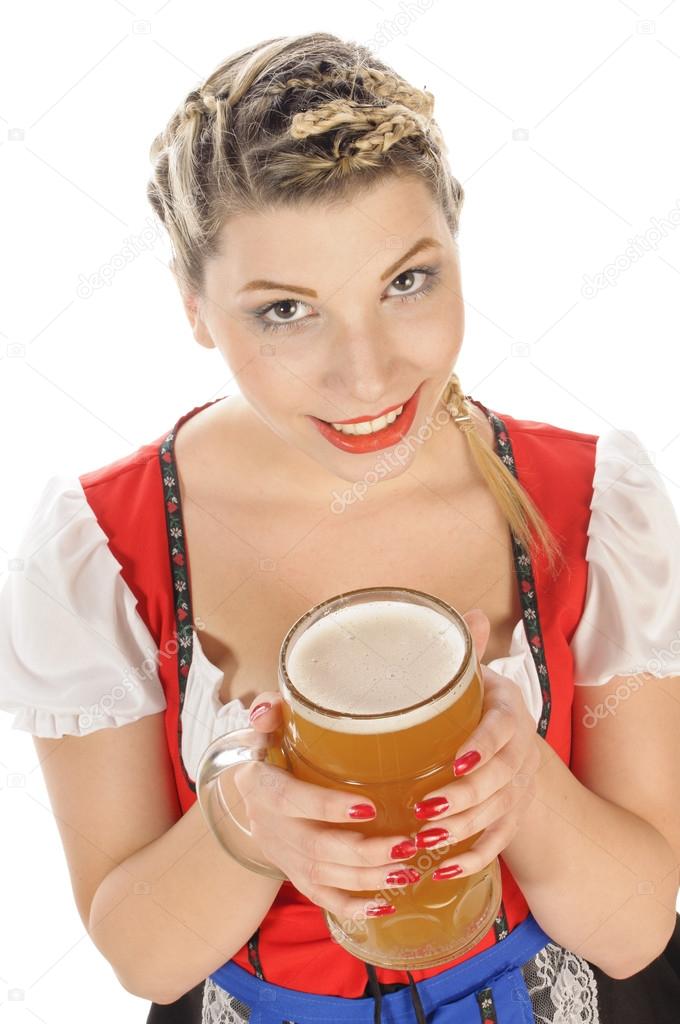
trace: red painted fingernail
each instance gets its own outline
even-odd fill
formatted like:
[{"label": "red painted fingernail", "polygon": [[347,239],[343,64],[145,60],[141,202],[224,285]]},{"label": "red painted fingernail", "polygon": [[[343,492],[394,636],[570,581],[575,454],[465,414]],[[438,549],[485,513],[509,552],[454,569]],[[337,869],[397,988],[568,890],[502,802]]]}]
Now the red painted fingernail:
[{"label": "red painted fingernail", "polygon": [[458,865],[452,865],[435,869],[431,876],[433,880],[442,880],[454,877],[462,873],[463,869]]},{"label": "red painted fingernail", "polygon": [[407,859],[415,855],[417,851],[417,846],[415,842],[409,839],[395,845],[390,852],[390,858],[400,860]]},{"label": "red painted fingernail", "polygon": [[419,818],[426,818],[437,814],[441,814],[449,808],[449,801],[444,797],[436,796],[426,800],[416,803],[414,807],[415,816]]},{"label": "red painted fingernail", "polygon": [[366,911],[367,916],[375,917],[382,916],[393,913],[396,909],[392,904],[378,906],[367,908]]},{"label": "red painted fingernail", "polygon": [[389,886],[393,886],[412,884],[418,881],[421,876],[417,870],[411,867],[394,871],[389,873],[386,877],[385,884]]},{"label": "red painted fingernail", "polygon": [[426,849],[447,841],[450,838],[447,830],[442,828],[432,828],[418,832],[415,837],[416,845],[418,849]]},{"label": "red painted fingernail", "polygon": [[270,710],[272,706],[271,702],[263,702],[256,705],[250,712],[249,717],[251,723]]},{"label": "red painted fingernail", "polygon": [[348,814],[351,818],[358,819],[368,819],[373,818],[377,815],[374,809],[371,805],[365,804],[357,804],[351,806],[348,810]]},{"label": "red painted fingernail", "polygon": [[455,776],[461,776],[473,768],[481,759],[481,754],[476,751],[470,751],[462,755],[453,762],[453,771]]}]

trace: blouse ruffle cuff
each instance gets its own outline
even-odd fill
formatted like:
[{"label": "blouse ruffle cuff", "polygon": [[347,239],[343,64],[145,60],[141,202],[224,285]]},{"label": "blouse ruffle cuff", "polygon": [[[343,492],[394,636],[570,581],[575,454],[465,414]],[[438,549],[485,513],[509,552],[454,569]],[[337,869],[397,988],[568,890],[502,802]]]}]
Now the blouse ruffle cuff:
[{"label": "blouse ruffle cuff", "polygon": [[112,553],[77,478],[52,476],[43,488],[0,595],[0,709],[13,713],[12,727],[50,738],[82,734],[128,723],[166,708],[166,699],[158,674],[158,647],[137,609],[136,599],[120,574],[121,566]]}]

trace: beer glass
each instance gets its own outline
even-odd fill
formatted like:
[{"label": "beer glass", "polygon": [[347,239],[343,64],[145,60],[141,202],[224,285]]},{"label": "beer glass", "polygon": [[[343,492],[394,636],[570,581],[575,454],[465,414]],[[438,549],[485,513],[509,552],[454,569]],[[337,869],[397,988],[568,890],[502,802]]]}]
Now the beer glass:
[{"label": "beer glass", "polygon": [[[221,845],[232,857],[253,871],[288,881],[278,868],[263,859],[244,820],[243,799],[233,777],[244,763],[261,761],[284,768],[303,781],[349,793],[351,803],[372,800],[378,813],[374,819],[328,825],[334,829],[349,829],[371,836],[413,835],[438,819],[417,820],[412,807],[424,796],[454,782],[452,760],[482,716],[483,682],[470,632],[461,614],[443,601],[422,591],[399,587],[371,587],[339,594],[311,608],[294,623],[281,644],[278,668],[283,724],[275,733],[262,734],[251,728],[235,730],[214,740],[204,752],[197,770],[197,794],[204,816]],[[372,918],[362,914],[343,921],[324,909],[326,922],[333,939],[350,953],[377,966],[395,969],[430,967],[451,961],[476,945],[490,927],[501,905],[501,878],[498,858],[474,874],[433,882],[431,874],[441,861],[468,850],[482,830],[469,837],[417,852],[403,862],[421,872],[416,884],[350,893],[353,897],[385,898],[397,908],[392,915]],[[275,784],[276,773],[264,773],[256,783],[251,771],[250,784]]]}]

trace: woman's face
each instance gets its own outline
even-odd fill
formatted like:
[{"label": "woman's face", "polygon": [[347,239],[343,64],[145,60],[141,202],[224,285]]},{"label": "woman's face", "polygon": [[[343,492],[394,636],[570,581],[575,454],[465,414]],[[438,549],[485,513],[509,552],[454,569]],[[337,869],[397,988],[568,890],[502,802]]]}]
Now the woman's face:
[{"label": "woman's face", "polygon": [[[439,398],[457,358],[465,328],[457,249],[442,213],[421,181],[410,178],[389,178],[345,204],[334,206],[281,207],[264,213],[239,215],[225,222],[220,236],[222,256],[207,263],[204,296],[185,303],[196,339],[202,346],[219,348],[252,412],[273,432],[268,436],[289,468],[300,473],[317,493],[368,477],[373,470],[388,492],[390,480],[403,474],[417,458],[419,470],[442,449],[437,437],[448,432]],[[375,418],[414,397],[394,422],[358,438],[336,430],[329,424],[366,417]],[[438,427],[430,434],[422,429],[439,411]]]}]

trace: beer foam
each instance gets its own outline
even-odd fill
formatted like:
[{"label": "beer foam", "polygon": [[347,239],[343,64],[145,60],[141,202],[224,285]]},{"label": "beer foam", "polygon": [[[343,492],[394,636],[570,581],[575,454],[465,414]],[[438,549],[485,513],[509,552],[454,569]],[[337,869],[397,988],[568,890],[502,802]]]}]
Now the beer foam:
[{"label": "beer foam", "polygon": [[400,730],[426,721],[460,698],[474,674],[474,658],[470,661],[469,669],[453,688],[438,700],[383,720],[339,720],[323,715],[322,709],[344,714],[386,714],[408,708],[430,698],[458,673],[465,656],[465,637],[459,624],[431,607],[398,600],[365,601],[336,608],[306,628],[288,649],[286,665],[289,678],[299,692],[320,709],[316,712],[292,698],[295,711],[323,728],[352,733],[373,733]]}]

